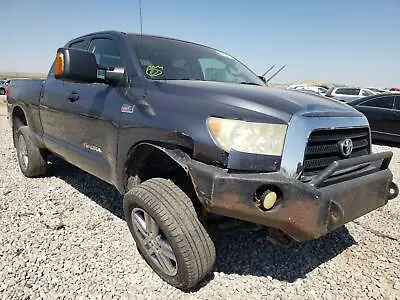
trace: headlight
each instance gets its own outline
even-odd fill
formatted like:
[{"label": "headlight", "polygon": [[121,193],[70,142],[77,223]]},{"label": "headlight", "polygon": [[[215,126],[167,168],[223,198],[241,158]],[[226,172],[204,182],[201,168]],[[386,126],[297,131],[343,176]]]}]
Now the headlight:
[{"label": "headlight", "polygon": [[241,152],[257,154],[270,155],[278,156],[282,155],[283,147],[287,129],[287,125],[281,124],[256,123],[237,120],[224,119],[220,118],[211,117],[207,119],[207,125],[212,137],[219,147],[228,152],[235,150]]}]

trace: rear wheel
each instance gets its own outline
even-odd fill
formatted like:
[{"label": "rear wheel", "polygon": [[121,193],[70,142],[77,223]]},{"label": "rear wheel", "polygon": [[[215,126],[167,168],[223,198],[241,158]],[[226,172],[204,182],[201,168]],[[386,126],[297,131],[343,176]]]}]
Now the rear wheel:
[{"label": "rear wheel", "polygon": [[14,118],[13,121],[13,139],[14,147],[17,147],[17,139],[18,139],[17,135],[19,130],[22,126],[26,126],[20,118]]},{"label": "rear wheel", "polygon": [[188,196],[172,182],[161,178],[157,178],[149,180],[130,190],[124,197],[124,211],[126,220],[140,252],[146,261],[161,278],[175,287],[186,290],[195,286],[212,270],[215,259],[215,247],[207,232],[198,219],[192,203]]},{"label": "rear wheel", "polygon": [[30,177],[35,177],[39,176],[44,175],[47,169],[47,162],[44,153],[38,148],[34,144],[31,138],[31,134],[30,129],[26,126],[21,126],[16,135],[16,145],[18,160],[21,171],[25,176]]}]

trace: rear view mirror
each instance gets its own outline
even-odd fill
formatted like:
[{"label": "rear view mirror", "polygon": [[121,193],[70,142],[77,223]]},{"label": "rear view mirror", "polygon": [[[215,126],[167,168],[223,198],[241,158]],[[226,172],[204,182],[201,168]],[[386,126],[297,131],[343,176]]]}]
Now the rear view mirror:
[{"label": "rear view mirror", "polygon": [[80,82],[94,83],[94,82],[98,81],[97,76],[97,71],[98,67],[97,64],[96,59],[93,53],[87,51],[76,49],[63,48],[59,48],[56,57],[55,61],[54,74],[55,78]]},{"label": "rear view mirror", "polygon": [[59,79],[68,80],[85,83],[90,83],[101,82],[113,85],[117,84],[124,78],[125,72],[124,68],[101,66],[97,64],[96,58],[94,54],[88,51],[68,48],[59,48],[57,52],[55,63],[54,72],[55,78]]},{"label": "rear view mirror", "polygon": [[104,81],[109,84],[114,85],[118,84],[124,77],[125,73],[125,72],[124,68],[116,67],[112,69],[113,70],[107,69],[105,72],[105,76]]}]

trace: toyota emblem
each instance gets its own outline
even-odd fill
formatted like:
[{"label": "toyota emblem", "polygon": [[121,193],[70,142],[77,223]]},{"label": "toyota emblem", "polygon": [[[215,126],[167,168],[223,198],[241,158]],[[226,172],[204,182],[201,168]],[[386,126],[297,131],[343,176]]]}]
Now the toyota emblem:
[{"label": "toyota emblem", "polygon": [[348,138],[343,138],[339,143],[339,148],[340,154],[344,157],[349,157],[353,150],[353,144],[352,140]]}]

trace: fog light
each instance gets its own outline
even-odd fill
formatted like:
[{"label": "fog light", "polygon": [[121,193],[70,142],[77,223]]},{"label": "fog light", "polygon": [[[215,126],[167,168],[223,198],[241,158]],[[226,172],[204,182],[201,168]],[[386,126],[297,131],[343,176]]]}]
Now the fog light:
[{"label": "fog light", "polygon": [[268,191],[264,192],[261,198],[262,202],[261,201],[262,207],[263,209],[268,210],[272,208],[275,204],[277,200],[277,195],[275,192],[271,191]]}]

